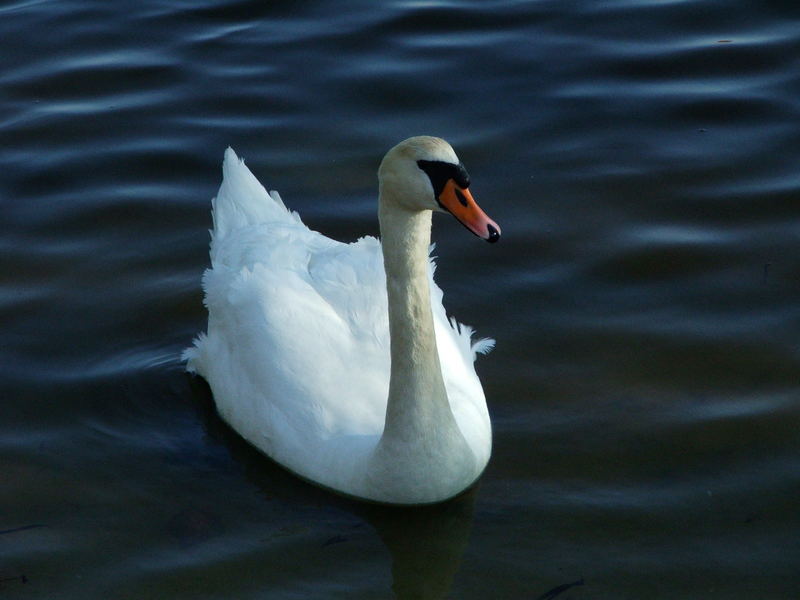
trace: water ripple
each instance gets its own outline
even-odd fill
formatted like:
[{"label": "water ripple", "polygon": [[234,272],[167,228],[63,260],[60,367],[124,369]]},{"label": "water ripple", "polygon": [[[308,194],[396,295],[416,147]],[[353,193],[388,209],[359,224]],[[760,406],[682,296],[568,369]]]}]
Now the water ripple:
[{"label": "water ripple", "polygon": [[[9,545],[7,565],[22,565],[41,594],[68,598],[208,595],[208,580],[224,595],[258,596],[281,578],[287,595],[334,596],[360,582],[367,597],[382,597],[408,583],[388,559],[411,556],[366,528],[357,536],[328,529],[331,500],[297,491],[307,489],[240,446],[214,415],[203,384],[184,376],[178,354],[206,324],[199,279],[208,262],[209,201],[219,185],[221,153],[229,145],[313,227],[342,240],[375,233],[376,172],[381,154],[411,134],[432,133],[451,139],[472,175],[475,196],[504,229],[504,241],[489,251],[442,216],[433,222],[447,309],[499,343],[478,365],[495,423],[495,454],[478,490],[472,541],[451,562],[454,598],[531,597],[534,583],[586,576],[586,593],[598,597],[793,597],[797,566],[788,550],[799,531],[796,508],[800,291],[797,224],[800,94],[800,33],[789,7],[748,1],[735,8],[713,0],[532,2],[493,0],[292,3],[225,0],[119,2],[13,1],[0,7],[0,131],[7,142],[0,156],[0,366],[4,387],[0,461],[10,487],[2,513],[11,525],[46,521],[48,529]],[[313,524],[310,530],[273,540],[286,519]],[[430,545],[414,538],[406,547],[458,546],[446,535]],[[282,555],[300,557],[286,576]],[[342,579],[325,579],[332,564]],[[304,515],[286,516],[300,502]]]}]

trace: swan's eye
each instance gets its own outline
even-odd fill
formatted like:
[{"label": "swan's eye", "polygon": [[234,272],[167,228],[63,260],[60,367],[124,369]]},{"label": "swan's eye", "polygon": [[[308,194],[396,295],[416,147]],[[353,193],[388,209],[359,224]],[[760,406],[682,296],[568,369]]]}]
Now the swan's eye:
[{"label": "swan's eye", "polygon": [[417,163],[420,169],[424,171],[428,176],[431,182],[437,202],[448,181],[452,179],[460,189],[465,189],[469,187],[470,179],[465,167],[460,163],[456,164],[443,161],[436,161],[418,160]]}]

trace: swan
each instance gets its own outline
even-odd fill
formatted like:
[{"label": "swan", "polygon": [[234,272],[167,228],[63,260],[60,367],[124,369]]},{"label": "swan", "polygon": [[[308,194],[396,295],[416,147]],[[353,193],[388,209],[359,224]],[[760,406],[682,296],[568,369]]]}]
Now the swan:
[{"label": "swan", "polygon": [[368,236],[349,244],[336,241],[306,227],[297,213],[288,210],[277,192],[267,192],[230,147],[225,151],[222,186],[212,202],[211,267],[202,275],[209,326],[182,355],[188,371],[202,376],[209,383],[219,415],[252,445],[300,477],[341,494],[373,502],[407,505],[430,504],[456,496],[477,481],[491,454],[491,426],[484,394],[473,365],[477,352],[489,352],[495,340],[471,341],[472,329],[446,317],[441,291],[432,279],[434,265],[429,256],[432,212],[450,212],[474,234],[492,243],[500,238],[500,228],[478,207],[469,190],[469,176],[450,145],[440,138],[418,135],[390,148],[378,168],[380,241]]}]

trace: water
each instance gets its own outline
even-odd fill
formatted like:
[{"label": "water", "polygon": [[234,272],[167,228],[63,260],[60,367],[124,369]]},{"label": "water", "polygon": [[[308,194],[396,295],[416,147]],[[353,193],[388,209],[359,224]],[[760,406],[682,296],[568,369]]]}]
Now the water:
[{"label": "water", "polygon": [[[797,212],[800,178],[800,11],[789,2],[593,0],[521,2],[251,2],[224,0],[108,2],[30,0],[0,3],[0,590],[4,598],[536,598],[558,588],[561,598],[794,598],[800,583],[800,260]],[[344,241],[377,232],[375,174],[380,157],[394,142],[421,132],[450,139],[471,172],[475,197],[504,230],[500,245],[483,245],[446,217],[434,220],[440,281],[449,311],[499,342],[495,351],[478,362],[494,423],[494,456],[478,487],[456,502],[423,510],[392,510],[345,501],[300,482],[247,446],[215,416],[206,385],[183,374],[178,353],[205,324],[199,279],[207,260],[209,202],[219,184],[221,155],[228,144],[313,227]]]}]

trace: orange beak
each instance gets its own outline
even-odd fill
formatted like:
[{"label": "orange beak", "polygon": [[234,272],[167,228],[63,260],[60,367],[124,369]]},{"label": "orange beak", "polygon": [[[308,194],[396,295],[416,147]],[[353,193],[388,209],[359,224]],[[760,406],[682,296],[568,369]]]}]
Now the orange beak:
[{"label": "orange beak", "polygon": [[446,210],[452,214],[465,226],[477,236],[491,243],[497,242],[500,237],[500,228],[493,220],[489,218],[477,204],[467,188],[461,188],[451,179],[447,181],[438,199],[440,205]]}]

